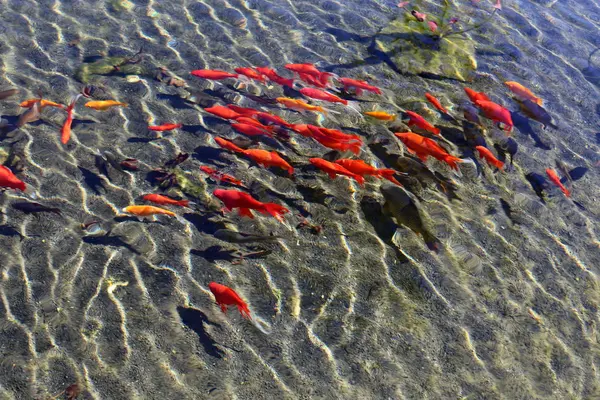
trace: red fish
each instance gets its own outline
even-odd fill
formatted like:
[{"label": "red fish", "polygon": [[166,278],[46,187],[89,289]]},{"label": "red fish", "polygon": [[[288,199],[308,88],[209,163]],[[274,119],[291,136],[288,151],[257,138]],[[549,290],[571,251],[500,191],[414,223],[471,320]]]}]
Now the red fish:
[{"label": "red fish", "polygon": [[472,103],[476,103],[478,100],[491,101],[487,95],[485,93],[481,92],[477,92],[465,86],[464,90],[471,101]]},{"label": "red fish", "polygon": [[288,79],[284,78],[277,74],[275,70],[267,67],[256,67],[255,69],[262,74],[271,81],[283,86],[287,86],[293,89],[294,83],[294,79]]},{"label": "red fish", "polygon": [[273,131],[274,127],[270,126],[266,126],[257,120],[256,119],[244,116],[241,116],[236,118],[236,123],[241,124],[256,126],[257,127],[268,131],[271,132]]},{"label": "red fish", "polygon": [[483,111],[485,117],[492,120],[496,122],[502,123],[508,127],[508,129],[505,128],[504,131],[511,132],[513,128],[513,123],[510,111],[498,104],[490,101],[479,100],[474,103]]},{"label": "red fish", "polygon": [[560,190],[564,193],[566,197],[570,197],[571,195],[570,191],[567,189],[565,187],[561,182],[560,179],[554,170],[550,168],[549,168],[544,172],[546,172],[549,178],[556,186],[560,188]]},{"label": "red fish", "polygon": [[378,179],[384,178],[400,186],[403,186],[393,176],[398,172],[392,169],[379,169],[367,164],[362,160],[343,159],[339,159],[334,162],[340,165],[345,168],[349,171],[358,175],[362,176],[369,175],[374,176],[380,178]]},{"label": "red fish", "polygon": [[72,101],[70,105],[66,109],[67,113],[67,117],[61,129],[61,141],[64,145],[69,141],[71,134],[71,128],[73,120],[73,110],[77,101],[81,95],[77,95]]},{"label": "red fish", "polygon": [[321,73],[313,64],[286,64],[284,67],[289,70],[299,74],[305,74],[314,76],[318,78],[320,77]]},{"label": "red fish", "polygon": [[351,140],[341,141],[332,137],[327,136],[327,134],[323,132],[321,128],[311,125],[306,125],[306,131],[303,131],[302,135],[312,137],[324,146],[329,148],[341,151],[350,151],[355,154],[359,154],[362,142],[359,140]]},{"label": "red fish", "polygon": [[0,188],[6,188],[17,189],[21,191],[26,191],[26,184],[15,176],[10,169],[0,164]]},{"label": "red fish", "polygon": [[306,96],[315,99],[325,101],[333,103],[340,103],[344,105],[348,105],[348,100],[342,99],[337,96],[325,91],[313,88],[302,88],[299,92]]},{"label": "red fish", "polygon": [[342,166],[328,161],[320,158],[310,158],[309,162],[328,174],[332,179],[339,175],[343,175],[351,178],[357,181],[360,185],[364,185],[364,178],[348,170]]},{"label": "red fish", "polygon": [[294,168],[284,159],[275,151],[270,151],[259,149],[248,149],[243,151],[243,154],[247,156],[253,160],[258,164],[264,167],[271,167],[273,166],[281,168],[287,171],[291,176],[294,172]]},{"label": "red fish", "polygon": [[233,305],[237,306],[239,312],[244,318],[251,319],[250,312],[247,303],[232,289],[224,285],[214,282],[209,283],[209,288],[215,298],[216,302],[220,307],[224,314],[227,312],[227,305]]},{"label": "red fish", "polygon": [[443,107],[438,99],[429,93],[426,93],[425,96],[428,101],[438,110],[443,113],[446,114],[448,113],[446,109]]},{"label": "red fish", "polygon": [[309,128],[313,133],[313,137],[320,136],[313,131],[317,130],[323,134],[326,138],[347,143],[352,142],[357,142],[362,145],[362,140],[360,136],[356,135],[352,135],[344,133],[338,130],[313,126],[315,125],[310,125]]},{"label": "red fish", "polygon": [[215,181],[219,182],[221,181],[240,186],[244,187],[243,183],[239,180],[232,176],[218,171],[215,169],[208,166],[200,166],[200,170],[206,173]]},{"label": "red fish", "polygon": [[416,155],[425,163],[430,155],[431,156],[439,160],[448,164],[453,170],[458,170],[458,163],[466,162],[467,161],[451,155],[433,140],[411,132],[407,132],[403,133],[394,133],[405,145],[409,153]]},{"label": "red fish", "polygon": [[240,153],[244,152],[244,150],[233,143],[220,137],[215,137],[214,139],[217,144],[221,147],[227,150],[235,152],[240,152]]},{"label": "red fish", "polygon": [[323,84],[319,78],[321,77],[319,76],[315,76],[307,74],[302,73],[298,73],[299,78],[304,82],[309,84],[310,85],[315,86],[321,88],[326,88],[328,84]]},{"label": "red fish", "polygon": [[427,16],[426,14],[418,12],[419,11],[413,10],[412,9],[411,13],[419,22],[423,22],[426,20]]},{"label": "red fish", "polygon": [[238,113],[239,114],[249,117],[253,117],[257,114],[261,112],[252,108],[247,108],[238,106],[233,104],[230,104],[226,107]]},{"label": "red fish", "polygon": [[274,135],[270,132],[264,128],[256,127],[258,126],[242,123],[235,123],[230,126],[238,132],[248,136],[256,136],[265,135],[271,137]]},{"label": "red fish", "polygon": [[255,210],[263,214],[270,214],[281,222],[284,221],[282,215],[290,211],[286,208],[276,203],[264,203],[257,200],[247,193],[235,190],[216,189],[213,193],[215,197],[222,201],[225,205],[225,210],[230,211],[235,208],[239,208],[238,212],[242,216],[246,216],[250,218],[255,218],[250,210]]},{"label": "red fish", "polygon": [[437,128],[425,120],[423,117],[416,113],[411,111],[406,111],[410,119],[407,126],[416,126],[419,128],[432,133],[436,135],[439,135],[441,131]]},{"label": "red fish", "polygon": [[148,129],[152,131],[168,131],[181,128],[184,125],[180,124],[168,123],[163,125],[155,126],[149,126]]},{"label": "red fish", "polygon": [[484,158],[489,164],[494,166],[498,168],[498,169],[502,169],[504,165],[504,163],[496,158],[491,152],[490,150],[483,146],[476,146],[476,149],[479,153],[480,157]]},{"label": "red fish", "polygon": [[189,207],[189,200],[176,200],[166,196],[158,194],[148,194],[144,196],[143,195],[143,199],[157,204],[164,205],[173,205],[178,206]]},{"label": "red fish", "polygon": [[365,81],[348,78],[338,78],[338,81],[343,85],[345,90],[353,88],[358,96],[362,95],[363,91],[367,91],[375,93],[381,95],[383,91],[379,88],[369,84]]},{"label": "red fish", "polygon": [[271,124],[282,126],[289,128],[291,128],[293,125],[284,120],[280,117],[266,112],[258,112],[256,115],[257,118]]},{"label": "red fish", "polygon": [[212,107],[207,108],[203,109],[207,112],[217,116],[224,119],[234,119],[241,116],[241,114],[235,111],[229,107],[226,107],[217,105]]},{"label": "red fish", "polygon": [[265,79],[260,73],[256,71],[251,68],[245,67],[240,67],[234,69],[237,73],[246,77],[250,79],[256,80],[264,83]]},{"label": "red fish", "polygon": [[238,74],[229,73],[224,71],[218,70],[208,70],[205,69],[201,70],[195,70],[191,72],[192,75],[201,78],[211,80],[221,80],[229,78],[238,78]]}]

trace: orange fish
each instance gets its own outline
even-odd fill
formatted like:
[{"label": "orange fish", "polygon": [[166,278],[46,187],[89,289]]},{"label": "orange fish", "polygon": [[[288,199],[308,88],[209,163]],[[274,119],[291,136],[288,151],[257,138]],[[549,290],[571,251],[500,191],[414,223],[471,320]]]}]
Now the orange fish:
[{"label": "orange fish", "polygon": [[531,90],[525,87],[517,82],[512,81],[504,82],[510,90],[522,100],[530,100],[535,103],[541,106],[543,102],[543,100],[532,93]]},{"label": "orange fish", "polygon": [[472,103],[476,103],[478,100],[491,101],[487,95],[485,93],[481,92],[477,92],[469,88],[465,87],[464,90],[471,101]]},{"label": "orange fish", "polygon": [[233,110],[229,107],[226,107],[217,105],[217,106],[210,107],[203,109],[207,112],[217,116],[224,119],[234,119],[243,115]]},{"label": "orange fish", "polygon": [[283,222],[283,218],[282,215],[290,211],[286,208],[276,203],[264,203],[257,200],[247,193],[235,190],[216,189],[213,193],[215,197],[222,201],[225,205],[224,209],[229,211],[235,208],[239,208],[239,215],[254,218],[251,209],[255,210],[263,214],[270,214],[281,222]]},{"label": "orange fish", "polygon": [[73,110],[77,101],[82,95],[77,95],[72,101],[70,105],[66,108],[67,113],[67,117],[61,129],[61,141],[64,145],[69,141],[71,134],[71,128],[73,120]]},{"label": "orange fish", "polygon": [[502,123],[508,127],[508,129],[504,129],[508,133],[512,131],[513,127],[513,123],[510,111],[498,104],[490,101],[478,100],[474,103],[483,111],[485,117],[492,120],[492,121]]},{"label": "orange fish", "polygon": [[274,151],[270,151],[259,149],[246,149],[248,150],[243,150],[243,154],[247,156],[253,160],[258,164],[264,167],[278,167],[283,169],[287,171],[290,175],[294,173],[294,168],[281,157],[278,153]]},{"label": "orange fish", "polygon": [[400,186],[403,186],[394,177],[397,171],[390,169],[378,169],[366,163],[362,160],[343,159],[339,159],[335,161],[335,163],[341,165],[349,171],[358,175],[362,176],[369,175],[374,176],[380,179],[384,178]]},{"label": "orange fish", "polygon": [[176,214],[168,210],[163,209],[158,207],[143,205],[145,206],[139,205],[132,205],[134,206],[129,206],[123,209],[123,212],[131,214],[138,216],[150,216],[159,214],[171,216],[176,216]]},{"label": "orange fish", "polygon": [[406,111],[410,119],[407,124],[409,126],[416,126],[419,128],[432,133],[436,135],[439,135],[441,131],[439,128],[437,128],[425,120],[423,117],[416,113],[411,111]]},{"label": "orange fish", "polygon": [[101,111],[105,111],[111,108],[112,107],[116,107],[120,106],[124,107],[128,107],[128,104],[121,102],[120,102],[113,100],[106,100],[102,101],[90,101],[85,104],[85,107],[95,109],[93,110]]},{"label": "orange fish", "polygon": [[21,103],[20,102],[20,107],[27,108],[31,108],[34,104],[39,103],[40,107],[40,109],[42,109],[46,107],[54,107],[58,108],[65,109],[65,106],[61,104],[40,98],[36,98],[38,99],[32,99],[26,100]]},{"label": "orange fish", "polygon": [[375,93],[381,95],[383,91],[379,88],[369,84],[365,81],[361,80],[357,80],[349,78],[338,78],[337,80],[344,86],[344,90],[349,91],[347,90],[353,88],[358,96],[362,95],[363,90]]},{"label": "orange fish", "polygon": [[364,185],[364,179],[363,177],[348,170],[342,166],[320,158],[310,158],[309,162],[315,166],[328,174],[332,179],[339,175],[343,175],[351,178],[357,181],[360,185]]},{"label": "orange fish", "polygon": [[168,131],[181,128],[184,125],[180,124],[167,123],[162,125],[156,126],[149,126],[148,129],[152,131]]},{"label": "orange fish", "polygon": [[235,185],[244,187],[243,183],[239,180],[230,175],[220,172],[215,169],[208,166],[200,166],[200,170],[208,174],[214,181],[219,182],[223,181]]},{"label": "orange fish", "polygon": [[425,93],[425,96],[428,101],[439,111],[445,114],[449,113],[448,112],[441,104],[439,100],[435,97],[429,93]]},{"label": "orange fish", "polygon": [[386,121],[393,121],[396,119],[397,115],[388,113],[383,111],[371,111],[369,112],[364,112],[365,115],[372,117],[379,120]]},{"label": "orange fish", "polygon": [[227,312],[227,305],[233,305],[237,306],[239,312],[244,318],[251,319],[250,312],[247,303],[243,301],[239,295],[232,289],[224,285],[214,282],[209,283],[209,288],[215,298],[216,302],[220,307],[224,314]]},{"label": "orange fish", "polygon": [[173,205],[178,206],[189,207],[189,200],[176,200],[166,196],[158,194],[148,194],[142,197],[144,200],[153,202],[154,203],[162,205]]},{"label": "orange fish", "polygon": [[224,71],[218,70],[210,70],[205,69],[201,70],[195,70],[191,72],[192,75],[201,78],[211,80],[221,80],[229,78],[238,78],[238,74],[229,73]]},{"label": "orange fish", "polygon": [[10,169],[0,164],[0,188],[6,188],[17,189],[21,191],[26,191],[26,184],[15,176]]},{"label": "orange fish", "polygon": [[485,159],[489,164],[494,166],[498,168],[498,169],[502,169],[504,165],[504,163],[496,158],[491,152],[490,150],[483,146],[477,146],[475,147],[481,157]]},{"label": "orange fish", "polygon": [[321,77],[320,76],[322,72],[317,69],[313,64],[287,64],[283,67],[285,68],[296,73],[300,73],[310,75],[317,77]]},{"label": "orange fish", "polygon": [[258,136],[265,135],[271,137],[273,136],[272,132],[271,132],[264,128],[257,127],[257,126],[244,123],[235,123],[230,126],[238,132],[248,136]]},{"label": "orange fish", "polygon": [[225,149],[230,151],[243,153],[245,151],[244,150],[233,143],[220,137],[215,137],[214,139],[217,144],[221,147]]},{"label": "orange fish", "polygon": [[550,168],[549,168],[544,172],[546,172],[549,178],[556,186],[560,188],[560,190],[564,193],[566,197],[570,197],[571,195],[570,191],[567,189],[565,187],[561,182],[560,179],[554,170]]},{"label": "orange fish", "polygon": [[307,111],[311,111],[320,112],[326,114],[326,110],[320,106],[311,105],[299,99],[294,99],[288,98],[280,97],[275,100],[281,104],[290,109],[301,112]]},{"label": "orange fish", "polygon": [[282,126],[289,128],[293,125],[284,120],[280,117],[266,112],[258,112],[255,117],[262,121],[265,121],[270,124]]},{"label": "orange fish", "polygon": [[453,170],[458,170],[458,166],[457,163],[466,162],[468,161],[451,155],[433,140],[411,132],[407,132],[403,133],[394,133],[405,145],[409,153],[417,156],[425,163],[430,155],[431,156],[439,160],[448,164]]}]

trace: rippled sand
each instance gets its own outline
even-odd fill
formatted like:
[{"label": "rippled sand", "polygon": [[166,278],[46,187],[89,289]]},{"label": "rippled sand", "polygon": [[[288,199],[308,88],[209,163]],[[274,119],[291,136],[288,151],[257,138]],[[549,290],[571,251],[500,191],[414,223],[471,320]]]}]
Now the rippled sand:
[{"label": "rippled sand", "polygon": [[[494,22],[472,36],[477,43],[478,72],[470,85],[517,111],[502,81],[520,81],[541,96],[560,128],[542,130],[539,123],[520,121],[513,134],[520,146],[513,169],[506,173],[466,173],[457,180],[460,200],[451,200],[429,188],[421,196],[427,223],[443,245],[438,254],[429,251],[414,232],[399,228],[393,243],[383,243],[364,211],[382,199],[375,179],[362,188],[341,177],[333,181],[307,167],[299,167],[296,182],[226,153],[207,160],[206,147],[215,147],[210,135],[235,136],[227,125],[200,112],[201,106],[180,100],[185,91],[144,76],[136,84],[118,76],[97,78],[107,91],[106,97],[130,103],[128,108],[99,113],[78,106],[72,141],[64,147],[58,139],[63,113],[45,109],[43,121],[26,126],[18,137],[0,142],[5,151],[14,146],[26,154],[25,180],[37,194],[37,201],[63,209],[63,215],[24,215],[9,206],[21,196],[11,191],[0,196],[1,224],[15,227],[28,238],[1,235],[0,332],[0,398],[46,400],[77,381],[83,390],[81,398],[112,399],[293,399],[600,399],[598,324],[600,254],[598,236],[598,143],[594,133],[599,132],[600,56],[587,57],[600,43],[600,7],[592,2],[507,1]],[[48,1],[7,0],[0,3],[0,88],[15,86],[25,89],[17,99],[0,103],[0,115],[11,118],[21,112],[17,102],[43,92],[47,99],[65,102],[84,85],[72,79],[85,58],[104,55],[131,56],[143,47],[146,61],[186,80],[193,94],[211,86],[189,75],[190,70],[204,68],[231,70],[234,66],[271,65],[280,71],[286,62],[317,62],[340,75],[369,79],[415,109],[425,110],[423,93],[428,90],[455,107],[466,100],[460,82],[398,75],[382,62],[353,69],[342,66],[370,56],[366,43],[326,33],[330,27],[369,38],[399,13],[393,1],[219,1]],[[145,178],[147,171],[174,157],[180,151],[194,155],[181,166],[209,195],[216,186],[197,167],[213,163],[247,182],[254,182],[261,199],[278,201],[293,210],[287,227],[270,218],[242,219],[233,213],[226,218],[241,231],[282,235],[267,258],[234,263],[201,257],[209,246],[237,247],[211,237],[216,226],[188,210],[183,221],[159,217],[159,224],[124,220],[115,229],[127,242],[83,240],[79,223],[96,219],[109,220],[153,188]],[[586,208],[582,211],[553,187],[546,205],[540,202],[523,175],[553,167],[555,159],[591,169],[574,187],[574,199]],[[94,188],[94,153],[105,150],[141,160],[141,172],[121,174],[114,170]],[[233,309],[223,316],[207,287],[212,280],[231,286],[248,300],[254,319],[248,323]],[[343,114],[333,127],[358,128],[365,138],[387,133],[385,128]],[[219,85],[197,100],[203,107],[220,99],[212,94],[249,106],[258,105]],[[174,121],[187,127],[153,142],[146,125]],[[295,228],[300,210],[325,224],[320,237]],[[321,204],[297,189],[298,184],[321,186],[330,196]],[[299,138],[307,155],[322,156],[324,149]],[[305,165],[307,159],[284,149],[292,161]],[[278,113],[294,122],[306,121],[296,113]],[[500,198],[511,204],[512,221],[502,209]],[[363,159],[384,166],[367,149]],[[282,94],[279,87],[265,90],[271,98]],[[431,162],[433,169],[449,174],[442,164]],[[363,102],[364,112],[377,103]],[[430,111],[428,119],[435,121],[439,114]]]}]

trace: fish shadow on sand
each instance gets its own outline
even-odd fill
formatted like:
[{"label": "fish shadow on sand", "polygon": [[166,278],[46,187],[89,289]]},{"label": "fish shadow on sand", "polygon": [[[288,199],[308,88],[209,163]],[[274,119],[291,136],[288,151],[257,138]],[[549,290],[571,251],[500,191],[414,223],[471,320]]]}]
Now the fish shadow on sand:
[{"label": "fish shadow on sand", "polygon": [[85,183],[96,195],[101,195],[99,188],[106,190],[103,183],[103,179],[98,175],[87,169],[80,166],[78,167],[82,174]]},{"label": "fish shadow on sand", "polygon": [[191,254],[201,257],[211,262],[222,261],[227,261],[231,262],[240,258],[238,254],[240,252],[235,249],[226,249],[218,245],[213,245],[204,250],[194,249],[189,250]]},{"label": "fish shadow on sand", "polygon": [[148,143],[161,139],[160,137],[149,138],[137,137],[127,138],[127,142],[132,143]]},{"label": "fish shadow on sand", "polygon": [[206,146],[200,146],[195,149],[193,155],[191,156],[204,163],[210,163],[216,166],[222,166],[223,162],[220,156],[224,153],[227,154],[225,150],[218,148]]},{"label": "fish shadow on sand", "polygon": [[179,110],[188,109],[195,109],[186,100],[181,97],[177,95],[162,94],[158,94],[157,97],[158,100],[164,100],[168,102],[170,106],[174,108]]},{"label": "fish shadow on sand", "polygon": [[93,245],[110,246],[119,247],[123,247],[138,255],[141,254],[139,251],[129,244],[124,241],[121,237],[117,236],[84,236],[82,239],[83,242]]},{"label": "fish shadow on sand", "polygon": [[205,323],[221,329],[221,325],[217,323],[211,322],[205,314],[196,309],[178,306],[177,311],[184,325],[196,333],[202,346],[207,354],[216,358],[222,358],[226,355],[221,349],[217,347],[218,343],[208,334],[204,325]]},{"label": "fish shadow on sand", "polygon": [[542,141],[539,135],[535,132],[531,126],[530,121],[527,117],[517,112],[511,112],[511,116],[514,126],[521,132],[530,136],[534,140],[535,146],[544,150],[551,150],[552,146],[548,145]]},{"label": "fish shadow on sand", "polygon": [[214,221],[215,214],[207,214],[203,215],[198,213],[184,213],[182,217],[195,226],[198,231],[211,235],[215,232],[220,229],[225,229],[226,225],[224,220],[220,221]]},{"label": "fish shadow on sand", "polygon": [[97,122],[97,121],[86,119],[74,119],[72,125],[72,130],[80,125],[96,124]]}]

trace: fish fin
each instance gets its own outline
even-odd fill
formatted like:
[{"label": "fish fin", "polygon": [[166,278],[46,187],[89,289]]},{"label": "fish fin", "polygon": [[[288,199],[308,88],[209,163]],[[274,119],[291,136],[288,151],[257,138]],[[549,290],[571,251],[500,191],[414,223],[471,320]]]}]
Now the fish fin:
[{"label": "fish fin", "polygon": [[362,96],[364,92],[362,89],[358,88],[355,87],[355,92],[357,96]]},{"label": "fish fin", "polygon": [[189,200],[180,200],[182,201],[178,201],[177,204],[178,206],[189,207]]},{"label": "fish fin", "polygon": [[278,204],[274,203],[265,203],[264,206],[264,211],[265,211],[277,219],[278,221],[283,222],[283,219],[282,215],[290,211],[286,208]]},{"label": "fish fin", "polygon": [[332,172],[328,172],[328,174],[331,179],[335,179],[337,176],[338,175]]},{"label": "fish fin", "polygon": [[353,179],[357,181],[359,184],[359,185],[363,186],[365,181],[365,180],[362,176],[355,174],[353,177]]},{"label": "fish fin", "polygon": [[406,149],[408,153],[413,155],[417,155],[417,152],[415,150],[408,148],[410,147],[405,146]]},{"label": "fish fin", "polygon": [[413,153],[416,154],[420,160],[424,163],[427,161],[428,157],[428,155],[423,153],[415,153],[417,152]]},{"label": "fish fin", "polygon": [[240,216],[243,216],[248,217],[252,219],[254,219],[254,215],[252,213],[249,208],[246,208],[240,207],[238,212]]},{"label": "fish fin", "polygon": [[246,303],[242,303],[237,305],[238,310],[242,316],[243,318],[251,320],[252,319],[250,313],[250,311]]}]

